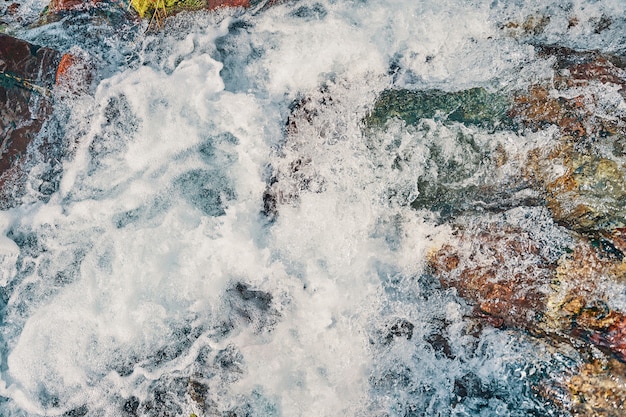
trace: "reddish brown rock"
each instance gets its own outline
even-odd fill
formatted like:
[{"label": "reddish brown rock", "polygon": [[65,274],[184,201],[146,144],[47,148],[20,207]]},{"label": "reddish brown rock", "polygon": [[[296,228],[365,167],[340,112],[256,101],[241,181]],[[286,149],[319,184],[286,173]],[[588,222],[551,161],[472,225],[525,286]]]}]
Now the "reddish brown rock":
[{"label": "reddish brown rock", "polygon": [[54,84],[57,67],[62,55],[49,48],[39,47],[0,33],[0,131],[2,135],[2,142],[0,146],[0,186],[15,174],[21,158],[25,155],[27,147],[40,130],[44,122],[51,112],[51,107],[48,97]]},{"label": "reddish brown rock", "polygon": [[8,206],[6,184],[15,182],[20,177],[27,150],[42,128],[52,111],[51,99],[53,90],[61,85],[65,91],[78,92],[87,89],[89,79],[86,73],[88,66],[85,61],[68,54],[64,55],[50,48],[40,47],[0,33],[0,134],[2,139],[0,143],[0,206]]},{"label": "reddish brown rock", "polygon": [[576,97],[572,99],[551,96],[547,88],[539,85],[534,85],[529,90],[527,94],[515,97],[513,107],[510,112],[510,116],[521,120],[522,124],[534,130],[538,130],[550,124],[558,125],[563,133],[577,137],[587,136],[587,130],[583,122],[590,116],[584,103],[584,97]]},{"label": "reddish brown rock", "polygon": [[246,8],[250,7],[250,0],[208,0],[207,9],[212,10],[223,7],[241,7]]},{"label": "reddish brown rock", "polygon": [[540,255],[537,245],[523,231],[510,227],[499,229],[493,225],[474,233],[459,231],[454,245],[446,245],[429,256],[429,265],[444,287],[456,289],[460,296],[470,301],[475,305],[477,314],[497,327],[503,326],[526,329],[533,331],[538,330],[536,317],[545,311],[549,287],[554,272],[548,261]]},{"label": "reddish brown rock", "polygon": [[[583,361],[577,368],[567,369],[563,373],[539,382],[535,388],[539,394],[575,416],[617,417],[622,415],[626,400],[626,314],[608,307],[605,282],[624,281],[626,262],[605,256],[584,239],[579,240],[571,253],[564,255],[556,264],[543,257],[540,245],[521,229],[491,224],[458,230],[454,240],[431,254],[428,259],[431,270],[445,287],[456,289],[459,294],[475,306],[475,317],[492,325],[525,330],[554,347],[568,344],[580,351]],[[591,347],[599,348],[605,355],[591,352]]]},{"label": "reddish brown rock", "polygon": [[626,269],[626,262],[619,259],[605,257],[586,240],[579,240],[572,253],[563,256],[556,264],[543,257],[539,246],[526,232],[510,226],[502,227],[490,225],[476,230],[460,230],[453,244],[446,245],[429,255],[429,265],[444,287],[455,288],[460,296],[474,304],[477,316],[497,327],[503,326],[525,330],[535,335],[547,336],[556,340],[573,338],[592,345],[626,363],[626,314],[607,307],[604,283],[623,280]]},{"label": "reddish brown rock", "polygon": [[569,87],[580,86],[584,86],[588,85],[590,81],[596,80],[604,84],[614,84],[620,87],[620,92],[623,96],[626,92],[624,88],[626,84],[625,79],[625,73],[623,69],[619,68],[609,61],[607,58],[600,56],[595,60],[590,62],[586,62],[574,65],[568,68],[568,75],[560,75],[559,80]]},{"label": "reddish brown rock", "polygon": [[19,3],[12,3],[12,4],[8,6],[7,11],[6,9],[7,14],[12,16],[16,14],[19,11],[20,5]]},{"label": "reddish brown rock", "polygon": [[97,5],[101,0],[51,0],[51,1],[48,7],[48,13],[57,13],[69,11],[84,10],[91,8]]},{"label": "reddish brown rock", "polygon": [[578,138],[594,135],[606,136],[614,134],[626,125],[626,121],[602,115],[598,111],[602,107],[594,93],[581,94],[580,89],[596,83],[604,85],[615,85],[622,96],[626,98],[626,63],[623,58],[605,55],[592,51],[579,51],[558,47],[539,47],[539,57],[555,58],[554,77],[549,83],[531,86],[527,92],[517,95],[510,110],[510,116],[516,119],[524,126],[536,130],[551,124],[559,127],[563,135]]},{"label": "reddish brown rock", "polygon": [[78,94],[83,93],[87,93],[93,79],[93,75],[95,71],[95,67],[88,57],[65,53],[61,58],[55,76],[55,88],[67,93]]},{"label": "reddish brown rock", "polygon": [[537,149],[529,153],[524,173],[526,180],[533,182],[536,189],[545,193],[546,202],[558,223],[578,232],[594,236],[622,227],[626,227],[626,211],[623,202],[626,197],[626,176],[623,159],[626,142],[626,118],[623,113],[598,99],[597,89],[607,85],[626,98],[626,63],[623,58],[605,55],[593,51],[579,52],[564,48],[544,47],[538,52],[542,56],[555,58],[555,75],[551,85],[533,85],[527,93],[516,96],[509,114],[525,127],[535,130],[551,125],[559,126],[560,134],[558,140],[551,149]]}]

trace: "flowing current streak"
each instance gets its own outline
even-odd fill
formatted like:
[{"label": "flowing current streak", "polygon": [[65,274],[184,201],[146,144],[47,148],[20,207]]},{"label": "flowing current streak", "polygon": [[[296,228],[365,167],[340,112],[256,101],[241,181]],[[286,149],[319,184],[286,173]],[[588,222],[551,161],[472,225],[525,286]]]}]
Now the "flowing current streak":
[{"label": "flowing current streak", "polygon": [[[174,30],[119,45],[129,56],[115,55],[116,33],[100,44],[86,40],[84,46],[114,69],[103,75],[92,98],[76,98],[70,113],[55,116],[68,122],[58,136],[70,144],[59,189],[47,202],[36,202],[2,213],[2,281],[6,304],[2,312],[1,414],[9,416],[38,415],[247,415],[320,416],[355,415],[523,415],[543,408],[534,403],[524,376],[536,370],[523,362],[533,347],[509,333],[488,330],[476,339],[466,333],[468,306],[430,281],[423,269],[426,250],[445,240],[449,228],[408,207],[429,156],[425,141],[440,138],[443,150],[453,154],[455,127],[435,126],[430,136],[394,125],[374,139],[363,137],[361,122],[379,91],[391,85],[454,90],[497,82],[510,83],[544,74],[546,64],[522,65],[534,58],[531,46],[503,36],[493,22],[514,12],[510,8],[435,2],[299,2],[274,7],[256,15],[182,15],[173,20]],[[272,170],[287,172],[297,158],[307,159],[319,192],[304,189],[297,197],[279,206],[275,220],[262,215],[264,193]],[[303,97],[319,98],[322,89],[333,102],[314,105],[315,117],[295,134],[284,136],[290,104]],[[71,19],[25,34],[73,45]],[[557,38],[564,12],[550,11],[556,15],[545,36]],[[497,137],[514,150],[518,138]],[[573,39],[597,48],[595,37]],[[488,144],[486,132],[470,131]],[[590,4],[585,13],[606,12]]]}]

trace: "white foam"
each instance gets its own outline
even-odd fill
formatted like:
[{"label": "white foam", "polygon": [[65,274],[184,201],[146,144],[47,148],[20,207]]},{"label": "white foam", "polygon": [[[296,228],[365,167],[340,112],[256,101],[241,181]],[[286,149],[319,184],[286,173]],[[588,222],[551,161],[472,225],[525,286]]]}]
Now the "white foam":
[{"label": "white foam", "polygon": [[[427,173],[431,143],[438,143],[447,159],[463,162],[461,146],[454,140],[459,132],[474,135],[477,145],[489,150],[501,143],[513,157],[553,140],[554,130],[523,136],[508,132],[489,134],[480,129],[431,121],[416,129],[392,120],[378,136],[364,138],[361,123],[380,91],[393,85],[456,90],[479,86],[518,88],[550,75],[550,63],[536,59],[532,45],[503,35],[500,25],[512,17],[523,19],[541,5],[505,6],[493,2],[372,0],[368,2],[304,1],[279,5],[254,15],[206,17],[178,16],[181,33],[148,35],[135,46],[136,61],[100,82],[92,99],[81,99],[84,106],[67,117],[66,140],[71,140],[73,153],[63,161],[64,172],[59,191],[48,202],[19,207],[0,216],[0,285],[12,284],[1,331],[7,359],[0,376],[0,395],[9,399],[0,409],[4,415],[60,415],[85,404],[93,415],[116,416],[132,396],[144,406],[152,399],[159,383],[185,414],[202,414],[182,379],[197,378],[208,384],[210,411],[223,412],[248,404],[253,415],[315,416],[400,415],[414,406],[434,415],[450,411],[455,380],[469,373],[485,381],[506,381],[511,403],[493,399],[484,410],[507,412],[516,397],[526,402],[522,386],[506,379],[533,349],[506,332],[488,331],[476,340],[465,332],[469,307],[436,285],[423,282],[426,253],[449,240],[451,229],[407,205],[419,194],[418,179]],[[270,170],[279,170],[295,198],[280,205],[274,222],[260,214]],[[556,12],[544,37],[606,47],[597,37],[561,27],[569,12]],[[289,108],[296,97],[311,97],[312,117],[286,139],[284,131]],[[619,15],[618,3],[577,2],[572,12]],[[317,188],[298,182],[292,166],[295,159],[307,160]],[[449,337],[452,354],[448,358],[426,340],[436,329]],[[383,334],[399,317],[414,324],[412,337]],[[236,365],[216,359],[229,348],[243,357]],[[225,36],[234,38],[227,60],[215,45]],[[245,26],[237,36],[228,33],[230,23]],[[396,75],[390,73],[393,62],[402,68]],[[518,173],[522,159],[509,167]]]}]

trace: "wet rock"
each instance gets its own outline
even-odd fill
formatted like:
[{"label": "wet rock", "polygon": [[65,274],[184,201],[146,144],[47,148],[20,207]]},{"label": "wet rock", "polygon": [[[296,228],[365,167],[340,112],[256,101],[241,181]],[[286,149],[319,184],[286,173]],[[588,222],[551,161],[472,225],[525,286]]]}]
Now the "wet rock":
[{"label": "wet rock", "polygon": [[475,374],[470,372],[470,373],[465,374],[460,377],[455,379],[454,388],[453,393],[459,398],[474,397],[478,397],[489,398],[490,393],[484,386],[480,378]]},{"label": "wet rock", "polygon": [[513,107],[509,113],[513,117],[519,119],[523,125],[534,130],[542,129],[551,124],[558,125],[565,134],[581,137],[586,135],[587,131],[583,123],[584,119],[589,116],[586,112],[582,97],[577,97],[570,99],[551,95],[546,87],[535,85],[530,87],[528,94],[516,96]]},{"label": "wet rock", "polygon": [[510,21],[504,24],[502,28],[507,35],[518,38],[529,36],[536,36],[542,34],[547,26],[550,22],[550,17],[545,15],[537,14],[527,16],[523,22],[514,21]]},{"label": "wet rock", "polygon": [[438,159],[437,143],[430,146],[428,164],[435,165],[426,171],[437,172],[432,178],[427,176],[418,180],[419,194],[412,204],[414,208],[431,210],[450,215],[471,210],[505,210],[516,205],[547,205],[559,223],[578,232],[592,234],[625,226],[626,189],[623,157],[626,153],[626,113],[623,106],[626,93],[626,63],[623,58],[590,51],[580,51],[554,46],[538,46],[538,55],[554,62],[554,77],[548,82],[531,85],[526,92],[488,92],[481,88],[453,92],[392,89],[382,92],[364,123],[368,135],[373,136],[372,129],[383,129],[390,119],[400,119],[408,126],[419,126],[425,118],[445,123],[454,122],[496,130],[513,130],[520,134],[556,126],[558,132],[554,147],[533,150],[528,155],[525,166],[517,177],[508,169],[508,183],[506,177],[498,174],[498,168],[506,164],[507,153],[476,146],[469,133],[461,133],[456,151],[463,162]]},{"label": "wet rock", "polygon": [[53,49],[37,46],[0,33],[0,136],[3,140],[0,144],[0,187],[18,174],[20,161],[25,156],[27,148],[39,132],[52,110],[50,100],[51,90],[55,83],[56,71],[62,55]]},{"label": "wet rock", "polygon": [[510,226],[503,227],[488,225],[476,230],[459,230],[456,243],[446,245],[432,254],[429,259],[433,273],[439,278],[443,286],[456,289],[459,295],[474,304],[476,316],[496,327],[506,327],[526,330],[533,335],[557,339],[570,338],[589,344],[626,363],[626,315],[622,312],[609,308],[606,301],[609,296],[606,292],[606,282],[621,282],[626,274],[626,263],[621,259],[604,257],[585,239],[579,239],[571,253],[562,255],[556,263],[547,258],[540,246],[528,233]]},{"label": "wet rock", "polygon": [[87,54],[77,51],[74,53],[69,53],[63,54],[58,65],[55,77],[55,87],[57,91],[61,90],[64,94],[83,94],[88,93],[92,82],[95,71],[95,65]]},{"label": "wet rock", "polygon": [[278,213],[278,207],[285,205],[294,205],[298,203],[300,196],[303,192],[319,193],[324,191],[326,187],[325,180],[320,174],[311,157],[306,150],[307,145],[313,142],[312,137],[323,142],[336,133],[331,131],[318,120],[322,110],[332,109],[335,102],[327,89],[323,88],[315,94],[297,99],[291,104],[285,127],[285,140],[277,151],[278,157],[273,165],[268,167],[267,186],[263,196],[263,213],[272,220]]},{"label": "wet rock", "polygon": [[490,225],[481,230],[469,232],[458,231],[458,240],[454,245],[447,244],[430,256],[430,266],[445,288],[455,288],[460,296],[473,302],[476,308],[476,314],[498,327],[506,326],[534,331],[537,327],[537,318],[545,311],[548,294],[548,286],[554,274],[548,260],[542,255],[537,245],[525,232],[511,227],[501,228]]},{"label": "wet rock", "polygon": [[[409,132],[432,126],[454,126],[454,122],[487,130],[487,134],[499,130],[512,130],[519,136],[550,128],[555,140],[548,146],[518,155],[510,155],[477,143],[467,134],[446,142],[462,162],[438,157],[436,146],[427,146],[429,169],[436,174],[418,179],[419,196],[411,204],[412,208],[436,211],[445,222],[463,213],[475,215],[480,209],[505,211],[520,205],[546,206],[555,222],[568,230],[569,246],[561,248],[559,256],[531,231],[505,222],[480,221],[465,223],[455,222],[456,234],[447,244],[431,253],[429,259],[430,270],[444,288],[452,288],[473,306],[473,318],[493,326],[526,331],[558,352],[566,345],[580,356],[583,363],[558,390],[561,400],[553,400],[574,415],[621,416],[626,392],[626,382],[623,378],[626,360],[626,314],[612,303],[612,288],[624,284],[626,243],[626,116],[624,100],[626,96],[626,63],[623,57],[606,55],[595,51],[579,51],[553,46],[537,46],[537,54],[553,62],[554,78],[531,85],[527,90],[491,93],[479,88],[456,92],[391,89],[382,92],[364,123],[366,136],[375,137],[376,130],[389,129],[391,119],[401,120]],[[513,37],[539,36],[550,20],[538,16],[506,27]],[[438,332],[426,340],[433,346],[445,346],[445,337]],[[455,385],[460,394],[474,389],[476,385],[470,382]],[[530,190],[531,200],[511,198],[521,190]],[[600,32],[612,25],[610,21],[596,22]],[[513,157],[523,162],[516,165],[506,165]],[[506,176],[499,175],[501,166],[507,166]],[[610,378],[611,372],[618,372],[620,377]]]},{"label": "wet rock", "polygon": [[140,17],[152,17],[157,19],[166,17],[168,15],[184,10],[199,10],[204,9],[213,10],[221,8],[236,7],[249,8],[254,3],[249,0],[131,0],[130,4]]},{"label": "wet rock", "polygon": [[595,359],[570,370],[569,374],[552,382],[542,384],[537,391],[542,397],[556,404],[562,409],[567,411],[574,417],[596,416],[601,417],[618,417],[623,415],[623,409],[626,404],[626,365],[616,360]]},{"label": "wet rock", "polygon": [[6,13],[12,16],[16,14],[19,10],[20,8],[20,4],[18,3],[11,3],[7,8]]},{"label": "wet rock", "polygon": [[226,373],[222,374],[223,376],[227,374],[243,374],[244,368],[243,355],[239,351],[234,345],[230,345],[225,348],[219,351],[216,355],[214,361],[215,366],[222,370],[226,371]]},{"label": "wet rock", "polygon": [[539,56],[554,60],[554,77],[549,84],[540,84],[532,85],[527,92],[516,94],[514,101],[509,114],[523,125],[534,130],[540,129],[549,124],[559,126],[562,136],[572,136],[576,138],[610,136],[624,130],[625,123],[623,112],[614,107],[614,103],[601,102],[601,96],[595,92],[598,88],[614,88],[622,97],[626,97],[626,75],[624,58],[618,56],[604,55],[594,51],[576,51],[571,49],[553,46],[541,46],[537,48]]},{"label": "wet rock", "polygon": [[279,312],[273,307],[271,294],[263,291],[253,289],[247,284],[238,281],[231,289],[227,290],[227,300],[234,314],[232,319],[236,322],[241,321],[247,325],[252,325],[256,331],[270,331],[279,319]]},{"label": "wet rock", "polygon": [[454,355],[448,339],[441,333],[440,328],[439,331],[433,332],[424,339],[433,349],[436,353],[445,357],[449,359],[454,359],[456,355]]},{"label": "wet rock", "polygon": [[388,89],[381,93],[370,114],[364,121],[367,127],[383,127],[388,120],[395,118],[402,120],[408,125],[416,125],[423,119],[432,119],[480,126],[492,129],[517,129],[521,127],[538,130],[550,125],[557,125],[563,134],[580,138],[592,135],[610,135],[623,128],[625,124],[623,119],[598,99],[597,95],[580,89],[595,85],[614,86],[622,96],[626,98],[626,80],[625,61],[622,57],[604,55],[597,52],[581,52],[559,47],[538,46],[538,55],[547,58],[553,58],[555,75],[550,84],[532,84],[526,92],[490,92],[481,87],[454,92],[446,92],[438,90],[415,91],[403,89]]},{"label": "wet rock", "polygon": [[621,160],[606,157],[591,153],[577,151],[573,143],[562,143],[549,152],[545,150],[534,150],[529,156],[529,162],[525,176],[538,182],[538,186],[544,189],[547,203],[556,221],[573,230],[583,233],[592,233],[602,230],[611,230],[625,225],[626,175]]},{"label": "wet rock", "polygon": [[377,329],[374,333],[376,337],[369,341],[373,344],[380,343],[383,345],[389,345],[397,340],[410,340],[413,338],[414,324],[407,320],[406,319],[396,318],[385,324],[381,329]]},{"label": "wet rock", "polygon": [[[543,47],[539,49],[540,56],[555,57],[555,77],[552,87],[537,85],[530,88],[527,94],[516,96],[510,115],[532,131],[552,124],[560,129],[557,143],[551,149],[537,149],[530,152],[524,175],[528,180],[535,182],[535,188],[544,193],[547,204],[558,222],[575,231],[596,237],[600,234],[611,234],[611,230],[624,226],[624,210],[626,198],[626,180],[623,157],[626,140],[626,114],[622,109],[626,92],[626,75],[623,58],[604,55],[594,51],[580,52],[558,47]],[[610,96],[612,91],[620,94],[603,103],[599,97]]]},{"label": "wet rock", "polygon": [[99,3],[103,0],[51,0],[51,1],[48,7],[48,13],[59,13],[63,12],[72,11],[84,10],[95,7]]},{"label": "wet rock", "polygon": [[[576,238],[575,245],[555,262],[546,257],[540,243],[526,232],[514,227],[491,224],[458,229],[455,239],[430,255],[429,262],[432,273],[439,278],[443,286],[456,289],[457,293],[475,306],[474,317],[493,326],[524,330],[551,346],[558,347],[567,344],[580,353],[583,360],[579,370],[569,375],[551,376],[551,380],[539,389],[540,394],[576,415],[618,416],[626,396],[626,314],[609,305],[611,286],[606,283],[623,283],[626,275],[626,264],[622,258],[610,257],[586,239]],[[555,381],[562,380],[561,387],[554,387]]]},{"label": "wet rock", "polygon": [[411,340],[413,333],[414,326],[410,321],[400,319],[396,322],[389,328],[389,332],[386,337],[386,341],[389,342],[395,338],[404,338],[407,340]]},{"label": "wet rock", "polygon": [[122,407],[122,409],[125,414],[125,415],[132,416],[136,416],[138,408],[139,408],[140,402],[138,398],[134,396],[129,397],[124,403]]},{"label": "wet rock", "polygon": [[176,180],[176,184],[181,195],[191,204],[200,210],[206,215],[216,217],[225,215],[227,204],[235,198],[235,193],[232,187],[231,182],[228,178],[214,169],[196,169],[187,172],[179,176]]},{"label": "wet rock", "polygon": [[603,361],[598,360],[591,363],[585,364],[581,367],[578,374],[572,377],[565,383],[572,397],[571,408],[573,416],[587,416],[591,415],[606,416],[621,416],[626,402],[626,365],[613,360]]},{"label": "wet rock", "polygon": [[[11,206],[13,196],[21,194],[9,189],[15,186],[19,188],[26,161],[30,155],[27,151],[51,115],[53,106],[53,96],[62,91],[69,94],[82,93],[88,90],[92,68],[84,59],[76,55],[61,53],[50,48],[38,46],[0,33],[0,191],[1,207]],[[45,155],[53,145],[44,138],[39,144],[39,148],[32,151],[42,153],[44,160],[52,155]]]},{"label": "wet rock", "polygon": [[440,90],[414,91],[402,89],[391,89],[383,91],[375,103],[373,109],[364,122],[367,127],[383,127],[387,121],[393,118],[402,119],[407,125],[414,125],[425,118],[433,118],[441,120],[488,127],[508,126],[511,122],[507,113],[510,104],[506,96],[500,93],[492,93],[480,87],[456,92],[445,92]]},{"label": "wet rock", "polygon": [[[599,61],[604,66],[604,62],[607,61],[612,65],[614,71],[618,74],[626,68],[626,57],[618,55],[606,54],[593,50],[578,50],[558,45],[537,45],[536,48],[539,56],[546,58],[555,58],[554,69],[560,72],[560,76],[567,78],[567,71],[573,68],[594,68]],[[596,74],[587,72],[580,72],[574,71],[571,77],[578,80],[585,79],[588,81],[594,78]],[[622,85],[623,81],[617,83]]]},{"label": "wet rock", "polygon": [[194,378],[189,378],[187,386],[187,391],[192,400],[199,406],[203,409],[205,408],[208,397],[208,393],[209,389],[207,385]]}]

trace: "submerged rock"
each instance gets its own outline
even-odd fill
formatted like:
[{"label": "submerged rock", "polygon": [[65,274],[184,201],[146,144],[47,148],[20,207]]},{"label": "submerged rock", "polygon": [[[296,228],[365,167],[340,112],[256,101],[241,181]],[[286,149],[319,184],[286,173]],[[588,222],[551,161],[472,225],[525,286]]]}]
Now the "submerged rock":
[{"label": "submerged rock", "polygon": [[510,126],[511,120],[507,113],[510,106],[509,100],[504,94],[489,92],[483,88],[474,88],[455,92],[447,92],[439,90],[416,91],[401,89],[392,89],[383,91],[376,101],[373,109],[364,122],[367,127],[383,127],[386,122],[394,117],[402,120],[408,125],[415,125],[425,118],[433,118],[441,120],[488,127],[495,127]]},{"label": "submerged rock", "polygon": [[[600,358],[605,363],[611,363],[611,369],[624,369],[626,361],[626,314],[609,305],[611,283],[622,283],[626,272],[626,264],[623,260],[605,256],[586,239],[576,238],[573,250],[567,251],[555,262],[546,255],[546,248],[527,232],[517,227],[494,224],[479,224],[457,230],[455,239],[429,255],[430,270],[446,288],[455,288],[459,295],[474,305],[474,317],[494,326],[523,330],[552,346],[568,344],[580,352],[583,361],[578,375],[571,376],[564,384],[565,397],[557,401],[576,415],[592,410],[598,416],[618,416],[626,394],[626,379],[610,377],[605,368],[597,368],[591,358]],[[540,390],[544,395],[554,401],[552,390]],[[597,384],[587,382],[594,379]],[[543,381],[548,385],[555,383]]]},{"label": "submerged rock", "polygon": [[544,384],[537,388],[537,392],[543,397],[565,409],[574,417],[596,416],[601,417],[620,417],[623,413],[623,409],[626,404],[626,364],[612,359],[607,360],[601,359],[596,359],[572,369],[569,374],[559,380]]},{"label": "submerged rock", "polygon": [[554,274],[549,261],[541,254],[538,246],[526,233],[513,227],[501,228],[491,225],[479,230],[458,231],[456,242],[444,246],[429,256],[429,266],[445,288],[455,288],[460,296],[471,301],[476,307],[476,314],[498,327],[506,326],[520,329],[529,329],[535,333],[542,333],[538,328],[536,319],[545,312],[549,293],[549,285]]},{"label": "submerged rock", "polygon": [[444,287],[455,288],[462,297],[472,302],[476,307],[476,314],[497,327],[503,326],[526,330],[532,334],[542,336],[575,338],[595,346],[622,361],[626,362],[626,314],[611,308],[607,304],[607,283],[621,281],[626,273],[626,263],[621,259],[607,257],[595,248],[589,240],[577,238],[573,249],[554,262],[544,254],[545,249],[526,232],[511,226],[490,225],[458,230],[455,243],[443,246],[429,256],[429,265]]},{"label": "submerged rock", "polygon": [[[575,415],[620,416],[626,394],[626,379],[610,377],[610,369],[623,372],[626,361],[626,314],[612,299],[611,287],[623,285],[626,269],[624,254],[626,250],[626,192],[625,175],[626,123],[624,101],[626,80],[622,59],[593,52],[577,52],[563,48],[539,47],[539,55],[553,60],[555,76],[550,81],[534,84],[524,91],[490,91],[480,88],[454,92],[393,89],[382,91],[368,116],[361,120],[365,139],[376,153],[413,150],[397,137],[380,139],[401,132],[420,141],[419,151],[424,153],[424,172],[416,179],[419,195],[408,201],[414,209],[437,211],[445,222],[454,219],[457,230],[453,240],[429,254],[430,270],[444,288],[452,289],[474,306],[473,317],[492,326],[526,332],[558,353],[565,347],[579,355],[578,371],[560,376],[563,395],[560,401],[546,391],[541,394]],[[300,99],[292,105],[286,128],[286,144],[281,150],[282,164],[274,166],[264,198],[266,215],[275,215],[281,204],[295,203],[302,191],[324,192],[324,182],[301,144],[326,132],[318,121],[322,112],[333,107],[338,98],[323,90],[319,95]],[[569,236],[567,245],[555,249],[530,230],[500,222],[459,223],[458,214],[493,211],[504,212],[518,206],[546,206],[555,223],[550,226]],[[520,155],[508,155],[504,148],[475,140],[480,135],[493,138],[496,131],[508,131],[520,138],[547,127],[554,134],[546,148],[518,147]],[[410,321],[391,322],[378,336],[381,346],[412,339],[414,328]],[[543,30],[547,20],[530,21],[524,31]],[[451,355],[438,335],[433,336],[432,345]],[[407,169],[402,153],[398,152],[397,170]],[[435,131],[433,141],[421,133]],[[593,361],[599,358],[606,366],[602,369]],[[596,381],[587,385],[584,379]]]},{"label": "submerged rock", "polygon": [[621,158],[611,158],[577,150],[573,143],[562,143],[550,151],[537,149],[530,154],[529,161],[525,175],[543,189],[547,204],[556,221],[575,231],[590,234],[625,226],[626,212],[626,174]]},{"label": "submerged rock", "polygon": [[560,135],[556,144],[552,149],[535,149],[529,155],[529,162],[524,174],[527,179],[535,181],[536,187],[544,192],[548,206],[558,222],[573,230],[587,234],[596,235],[625,225],[626,179],[624,168],[623,150],[626,137],[626,113],[624,109],[624,98],[626,94],[626,72],[616,64],[624,64],[619,58],[604,56],[595,52],[582,53],[560,48],[545,48],[541,54],[553,54],[556,58],[554,88],[549,91],[543,86],[531,87],[528,95],[516,97],[515,106],[512,110],[525,126],[536,129],[545,124],[558,126]]},{"label": "submerged rock", "polygon": [[[626,80],[626,59],[590,51],[575,51],[567,48],[542,46],[537,48],[539,56],[553,60],[554,77],[546,82],[531,85],[527,91],[508,91],[489,92],[481,87],[449,93],[438,90],[417,91],[394,89],[382,91],[371,112],[363,121],[370,137],[373,130],[383,129],[391,119],[399,119],[408,126],[418,126],[426,119],[447,123],[454,122],[488,129],[487,134],[495,130],[511,130],[520,135],[554,126],[558,130],[554,147],[531,150],[527,157],[526,166],[516,175],[509,174],[510,184],[501,185],[507,179],[498,175],[498,184],[489,184],[489,175],[477,178],[480,167],[498,171],[498,160],[507,160],[506,152],[501,156],[476,146],[467,133],[461,133],[468,145],[458,149],[463,155],[463,163],[452,166],[445,161],[437,161],[436,144],[430,148],[431,160],[437,165],[437,177],[419,179],[419,195],[412,204],[415,208],[446,212],[461,212],[477,206],[510,208],[512,204],[531,205],[546,204],[560,224],[581,233],[595,233],[625,226],[626,189],[624,163],[626,144]],[[534,190],[522,199],[512,197],[522,189]]]},{"label": "submerged rock", "polygon": [[302,97],[294,101],[291,105],[285,128],[285,140],[278,152],[279,156],[268,169],[267,185],[263,197],[263,214],[272,220],[277,214],[280,206],[297,204],[302,193],[307,192],[319,193],[325,191],[326,181],[313,162],[312,157],[304,145],[314,143],[313,138],[324,141],[335,132],[328,132],[328,126],[324,126],[318,119],[322,110],[332,108],[335,103],[331,95],[325,88],[310,96]]}]

